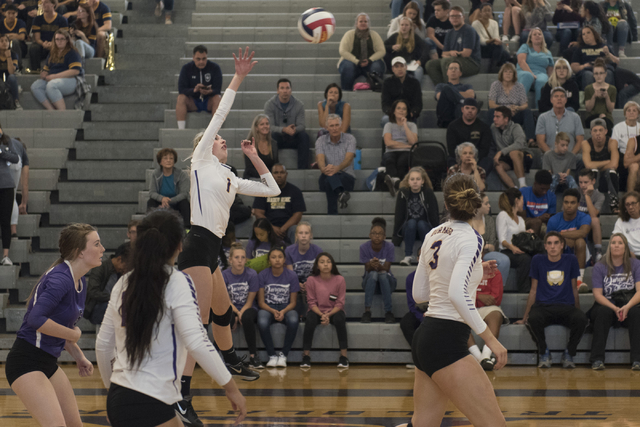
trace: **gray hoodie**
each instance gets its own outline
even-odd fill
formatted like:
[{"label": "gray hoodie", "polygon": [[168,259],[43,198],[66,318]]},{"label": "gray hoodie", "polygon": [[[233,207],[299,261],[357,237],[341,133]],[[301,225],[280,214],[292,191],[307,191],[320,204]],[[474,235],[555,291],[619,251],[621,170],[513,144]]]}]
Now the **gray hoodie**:
[{"label": "gray hoodie", "polygon": [[[178,168],[174,167],[173,170],[173,176],[176,194],[170,201],[170,205],[173,205],[181,201],[189,198],[190,184],[190,177],[186,172]],[[162,181],[164,177],[162,167],[159,167],[154,170],[153,177],[150,182],[149,197],[161,203],[163,196],[159,191],[162,185]]]},{"label": "gray hoodie", "polygon": [[[265,114],[269,117],[271,126],[271,132],[282,133],[284,127],[295,124],[297,133],[305,131],[305,115],[304,104],[292,96],[291,97],[286,111],[283,110],[277,94],[266,102],[264,108]],[[284,123],[285,114],[288,122]]]},{"label": "gray hoodie", "polygon": [[492,135],[498,150],[504,155],[508,155],[508,153],[514,150],[518,150],[524,153],[528,152],[526,142],[526,137],[522,127],[518,124],[510,120],[506,127],[502,132],[493,124],[491,126]]}]

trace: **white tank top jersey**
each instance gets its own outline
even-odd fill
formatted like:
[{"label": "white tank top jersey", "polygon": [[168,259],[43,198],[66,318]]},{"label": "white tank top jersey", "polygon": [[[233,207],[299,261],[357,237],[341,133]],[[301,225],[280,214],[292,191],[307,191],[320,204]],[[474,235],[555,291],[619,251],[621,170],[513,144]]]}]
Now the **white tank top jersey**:
[{"label": "white tank top jersey", "polygon": [[449,221],[433,229],[425,238],[421,251],[419,263],[414,280],[413,295],[415,302],[419,304],[429,302],[428,310],[425,315],[431,317],[462,322],[468,324],[478,335],[486,329],[486,324],[478,313],[475,306],[476,290],[482,279],[483,273],[481,254],[484,243],[483,239],[468,223],[461,221]]},{"label": "white tank top jersey", "polygon": [[196,295],[196,291],[190,276],[167,265],[166,268],[171,270],[171,275],[164,292],[164,311],[159,323],[154,328],[150,351],[145,357],[139,367],[132,369],[129,364],[128,354],[125,348],[126,330],[123,325],[121,310],[123,297],[129,273],[120,278],[112,291],[108,307],[96,341],[96,355],[103,382],[108,389],[111,382],[155,398],[169,405],[182,400],[181,389],[181,379],[188,353],[192,355],[209,376],[220,385],[225,385],[231,380],[231,376],[213,345],[209,340],[201,321]]},{"label": "white tank top jersey", "polygon": [[216,112],[192,156],[190,193],[191,215],[191,224],[206,228],[220,238],[225,235],[230,213],[229,211],[235,199],[236,193],[257,197],[272,197],[280,194],[280,190],[271,173],[260,175],[260,182],[238,178],[231,170],[230,166],[221,163],[212,153],[212,147],[216,137],[230,110],[234,100],[236,92],[227,88]]}]

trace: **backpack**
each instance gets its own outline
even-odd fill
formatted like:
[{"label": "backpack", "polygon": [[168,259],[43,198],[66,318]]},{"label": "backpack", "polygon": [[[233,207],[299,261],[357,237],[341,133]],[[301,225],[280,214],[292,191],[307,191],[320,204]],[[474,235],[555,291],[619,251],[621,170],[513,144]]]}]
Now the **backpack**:
[{"label": "backpack", "polygon": [[434,186],[434,191],[441,190],[442,186],[442,182],[446,176],[448,167],[447,158],[447,152],[445,147],[441,142],[435,141],[420,141],[413,145],[410,151],[410,157],[409,164],[410,168],[417,166],[423,167],[426,171]]},{"label": "backpack", "polygon": [[8,87],[4,81],[0,80],[0,110],[13,110],[16,108],[14,100],[10,92]]}]

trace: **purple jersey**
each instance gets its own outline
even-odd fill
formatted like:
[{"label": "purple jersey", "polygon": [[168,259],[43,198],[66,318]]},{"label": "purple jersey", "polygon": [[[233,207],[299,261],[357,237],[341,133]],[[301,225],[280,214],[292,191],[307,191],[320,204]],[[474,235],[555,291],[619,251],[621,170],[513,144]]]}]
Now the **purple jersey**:
[{"label": "purple jersey", "polygon": [[247,259],[251,259],[259,257],[268,254],[271,248],[270,242],[261,242],[256,240],[250,239],[246,246],[246,253]]},{"label": "purple jersey", "polygon": [[394,245],[390,242],[384,240],[382,248],[379,252],[375,252],[372,248],[372,244],[371,241],[367,241],[360,246],[360,263],[365,264],[374,258],[378,258],[380,263],[383,264],[387,261],[393,263],[394,261]]},{"label": "purple jersey", "polygon": [[264,294],[265,302],[270,305],[276,305],[289,304],[290,300],[290,293],[299,292],[300,288],[297,276],[295,272],[284,267],[283,273],[276,277],[272,274],[272,268],[270,267],[262,271],[258,275],[260,288],[264,288]]},{"label": "purple jersey", "polygon": [[26,341],[54,356],[59,357],[67,342],[63,339],[46,335],[36,331],[49,319],[68,328],[73,328],[82,315],[84,309],[87,289],[86,278],[81,278],[81,291],[76,290],[73,276],[69,265],[66,261],[48,271],[37,285],[33,296],[30,301],[20,329],[17,333],[17,337]]},{"label": "purple jersey", "polygon": [[[250,292],[258,292],[259,288],[258,276],[254,269],[246,267],[240,275],[233,274],[231,268],[224,271],[222,273],[232,304],[239,310],[243,308],[247,301]],[[256,299],[254,299],[253,307],[257,309],[258,308]]]},{"label": "purple jersey", "polygon": [[611,299],[611,294],[618,291],[630,290],[634,290],[637,282],[640,282],[640,260],[631,257],[631,275],[624,274],[624,265],[617,266],[609,277],[607,265],[602,262],[597,263],[593,268],[592,285],[594,289],[599,288],[603,290],[603,294],[607,299]]},{"label": "purple jersey", "polygon": [[318,255],[324,251],[321,248],[315,244],[311,243],[307,252],[303,256],[299,251],[299,246],[297,243],[286,248],[285,253],[287,266],[292,265],[293,267],[293,271],[297,274],[299,282],[304,283],[310,275],[315,260]]}]

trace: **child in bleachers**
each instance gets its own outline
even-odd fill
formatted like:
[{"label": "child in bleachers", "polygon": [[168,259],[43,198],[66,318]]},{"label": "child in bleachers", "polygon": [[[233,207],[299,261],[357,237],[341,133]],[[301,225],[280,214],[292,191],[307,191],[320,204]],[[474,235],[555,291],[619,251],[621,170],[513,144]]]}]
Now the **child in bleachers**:
[{"label": "child in bleachers", "polygon": [[247,244],[246,248],[247,258],[250,259],[256,258],[267,254],[271,249],[279,243],[281,243],[270,222],[265,218],[258,218],[253,225],[253,232],[251,237]]},{"label": "child in bleachers", "polygon": [[595,251],[592,258],[593,265],[602,259],[602,234],[601,225],[599,221],[599,215],[605,200],[605,196],[596,189],[596,173],[590,169],[584,167],[579,174],[579,190],[582,196],[579,202],[578,210],[589,214],[591,218],[591,237],[589,240],[593,240]]},{"label": "child in bleachers", "polygon": [[556,136],[555,142],[553,150],[549,150],[543,155],[542,162],[542,168],[549,171],[552,175],[553,179],[550,190],[555,193],[558,186],[561,186],[560,192],[564,191],[567,187],[572,188],[579,188],[571,174],[577,165],[577,157],[569,149],[570,138],[568,134],[564,132],[559,132]]},{"label": "child in bleachers", "polygon": [[372,225],[369,236],[370,240],[364,243],[360,247],[360,263],[364,264],[365,272],[363,277],[362,286],[365,292],[365,311],[361,319],[361,323],[370,323],[372,318],[371,309],[374,294],[378,290],[382,297],[384,303],[385,317],[385,323],[394,323],[395,319],[392,309],[392,294],[395,290],[397,284],[397,280],[390,271],[391,263],[394,262],[394,247],[392,243],[385,241],[386,235],[386,222],[383,218],[377,217],[372,220]]},{"label": "child in bleachers", "polygon": [[296,308],[301,317],[305,316],[307,311],[306,306],[306,282],[311,273],[311,271],[317,256],[324,251],[317,245],[311,243],[313,236],[311,224],[305,221],[301,221],[296,227],[295,238],[295,243],[285,249],[286,267],[295,272],[298,278],[300,287],[301,288]]}]

